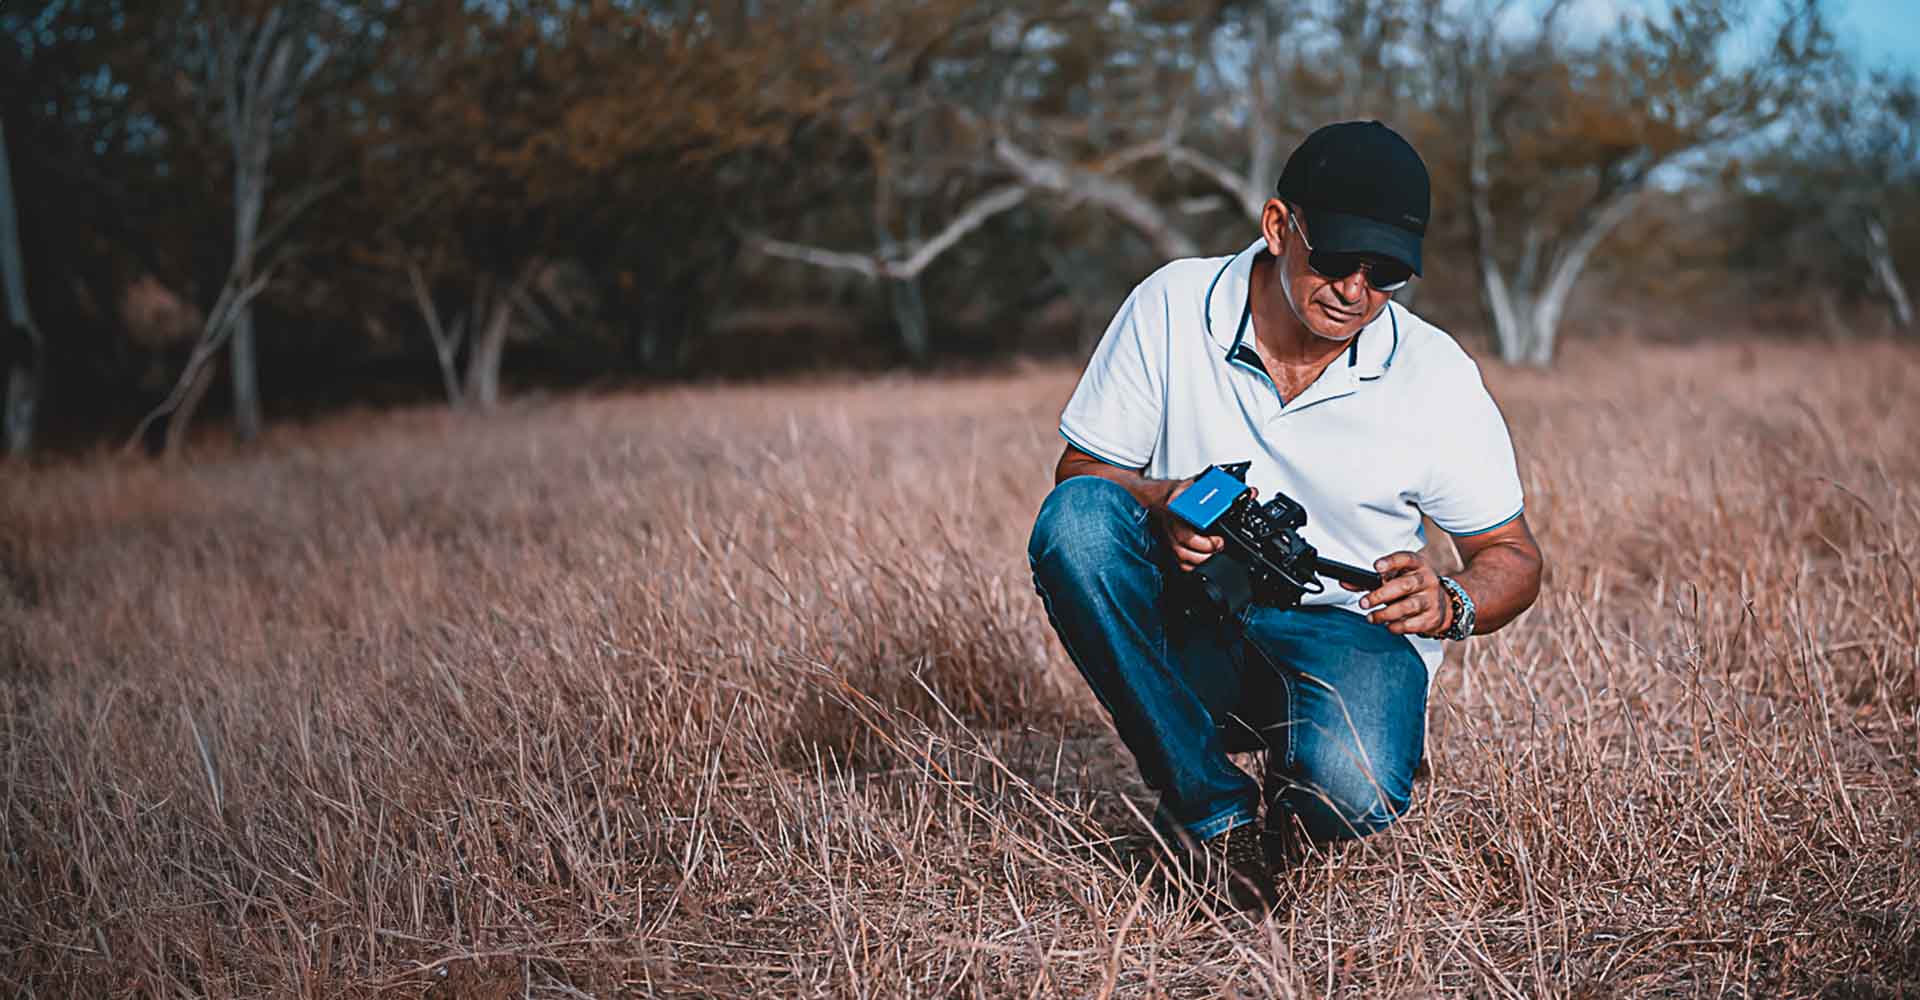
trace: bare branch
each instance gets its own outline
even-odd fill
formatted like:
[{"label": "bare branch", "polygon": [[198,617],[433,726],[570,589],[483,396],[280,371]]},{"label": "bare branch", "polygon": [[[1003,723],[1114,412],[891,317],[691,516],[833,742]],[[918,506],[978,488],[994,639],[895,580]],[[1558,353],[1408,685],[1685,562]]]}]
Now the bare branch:
[{"label": "bare branch", "polygon": [[870,279],[880,278],[885,270],[884,262],[876,255],[849,253],[824,249],[761,236],[750,238],[750,245],[760,252],[770,256],[794,260],[822,268],[854,271]]},{"label": "bare branch", "polygon": [[154,421],[173,412],[189,395],[203,367],[226,342],[234,327],[234,320],[239,311],[248,307],[270,282],[273,266],[260,268],[260,273],[243,287],[235,282],[237,274],[230,277],[204,323],[201,335],[180,375],[166,398],[140,421],[123,447],[123,451],[130,452],[137,448]]},{"label": "bare branch", "polygon": [[1007,185],[992,190],[976,199],[932,238],[920,244],[903,257],[890,258],[875,254],[861,254],[830,250],[766,237],[749,237],[750,246],[770,256],[794,260],[822,268],[854,271],[871,280],[887,279],[910,280],[921,274],[939,257],[992,218],[1014,208],[1025,200],[1028,190],[1022,185]]},{"label": "bare branch", "polygon": [[936,236],[922,244],[903,261],[888,268],[889,276],[900,279],[911,279],[921,273],[940,255],[995,216],[1012,209],[1024,201],[1028,191],[1022,186],[1010,185],[995,189],[977,199],[957,216]]},{"label": "bare branch", "polygon": [[1003,136],[995,139],[994,148],[997,158],[1029,186],[1064,195],[1075,200],[1086,199],[1110,211],[1148,237],[1162,254],[1169,257],[1188,257],[1197,255],[1196,245],[1170,221],[1167,215],[1133,187],[1108,175],[1095,173],[1058,160],[1030,153]]},{"label": "bare branch", "polygon": [[1170,145],[1163,152],[1169,161],[1194,169],[1231,196],[1243,212],[1256,219],[1260,216],[1266,201],[1265,189],[1258,178],[1237,173],[1223,163],[1187,146]]}]

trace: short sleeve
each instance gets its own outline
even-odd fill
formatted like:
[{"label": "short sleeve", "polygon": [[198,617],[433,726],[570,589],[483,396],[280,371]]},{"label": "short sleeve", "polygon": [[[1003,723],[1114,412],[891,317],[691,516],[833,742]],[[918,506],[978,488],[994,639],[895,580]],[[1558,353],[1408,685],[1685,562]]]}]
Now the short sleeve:
[{"label": "short sleeve", "polygon": [[1506,422],[1481,379],[1477,366],[1463,358],[1459,373],[1446,381],[1450,389],[1430,401],[1434,436],[1427,451],[1433,460],[1419,504],[1421,510],[1446,532],[1457,536],[1481,533],[1511,521],[1523,509],[1523,496],[1513,447]]},{"label": "short sleeve", "polygon": [[1103,461],[1130,469],[1144,468],[1152,458],[1160,436],[1165,398],[1166,327],[1164,298],[1150,280],[1135,288],[1120,308],[1101,339],[1061,417],[1060,431],[1070,444]]}]

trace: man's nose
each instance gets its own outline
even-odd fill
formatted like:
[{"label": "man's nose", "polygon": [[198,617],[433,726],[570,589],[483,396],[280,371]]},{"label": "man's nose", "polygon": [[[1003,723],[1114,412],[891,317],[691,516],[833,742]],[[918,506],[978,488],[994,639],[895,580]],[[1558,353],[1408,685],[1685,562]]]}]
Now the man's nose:
[{"label": "man's nose", "polygon": [[1351,303],[1363,300],[1367,293],[1366,267],[1362,266],[1344,278],[1334,281],[1333,285],[1343,301]]}]

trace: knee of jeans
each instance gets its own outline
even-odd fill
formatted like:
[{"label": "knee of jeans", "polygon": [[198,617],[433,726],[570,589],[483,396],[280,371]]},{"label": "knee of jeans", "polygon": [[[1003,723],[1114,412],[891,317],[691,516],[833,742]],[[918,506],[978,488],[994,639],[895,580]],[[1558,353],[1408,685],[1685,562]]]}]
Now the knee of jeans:
[{"label": "knee of jeans", "polygon": [[1036,518],[1028,548],[1030,563],[1037,573],[1047,564],[1064,563],[1064,568],[1099,564],[1128,544],[1129,533],[1136,532],[1144,517],[1144,511],[1123,486],[1098,476],[1076,476],[1059,483],[1048,495]]},{"label": "knee of jeans", "polygon": [[1320,755],[1318,759],[1299,761],[1303,773],[1292,793],[1294,808],[1317,834],[1328,839],[1363,837],[1388,828],[1410,809],[1413,772],[1412,762],[1398,762],[1375,755],[1365,762],[1349,750]]}]

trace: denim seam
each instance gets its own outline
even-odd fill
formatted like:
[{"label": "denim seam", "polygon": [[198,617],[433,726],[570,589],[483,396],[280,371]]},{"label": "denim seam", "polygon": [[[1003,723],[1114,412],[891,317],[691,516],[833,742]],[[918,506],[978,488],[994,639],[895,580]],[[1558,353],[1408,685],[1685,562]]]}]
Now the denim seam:
[{"label": "denim seam", "polygon": [[1286,697],[1287,723],[1286,730],[1286,752],[1284,758],[1285,773],[1294,774],[1297,764],[1297,732],[1298,728],[1297,697],[1292,679],[1285,670],[1277,669]]},{"label": "denim seam", "polygon": [[[1062,646],[1083,677],[1087,677],[1087,670],[1080,657],[1066,637],[1066,630],[1061,625],[1053,609],[1053,603],[1050,596],[1041,582],[1036,560],[1030,557],[1029,561],[1035,591],[1041,599],[1050,624]],[[1088,686],[1111,718],[1114,713],[1112,706],[1096,685],[1089,682]]]}]

